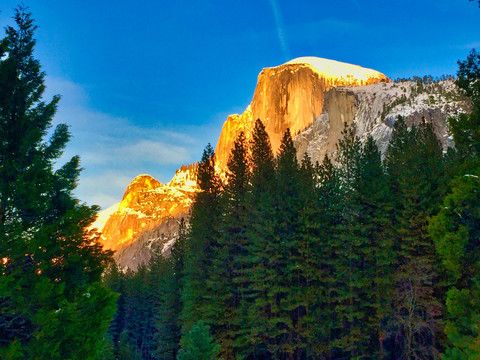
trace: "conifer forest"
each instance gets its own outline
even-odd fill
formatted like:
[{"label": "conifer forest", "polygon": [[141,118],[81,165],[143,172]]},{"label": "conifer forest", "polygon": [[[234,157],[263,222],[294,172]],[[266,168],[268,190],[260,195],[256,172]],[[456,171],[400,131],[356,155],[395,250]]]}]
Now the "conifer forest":
[{"label": "conifer forest", "polygon": [[480,352],[480,54],[473,49],[467,59],[458,61],[457,85],[471,101],[471,112],[447,119],[454,146],[444,152],[429,122],[414,126],[398,116],[387,151],[382,155],[372,137],[361,143],[353,126],[345,126],[334,156],[313,164],[308,155],[298,160],[290,131],[284,133],[279,151],[274,153],[262,120],[258,118],[250,141],[241,132],[229,157],[226,178],[216,173],[214,148],[207,144],[197,168],[198,191],[189,218],[182,221],[177,239],[168,258],[157,251],[150,262],[134,272],[121,270],[98,242],[98,234],[88,228],[99,208],[87,205],[73,196],[80,172],[79,157],[74,157],[59,168],[56,164],[71,136],[66,125],[51,126],[60,97],[43,100],[44,76],[39,61],[33,57],[35,22],[22,6],[15,14],[16,27],[8,27],[0,46],[0,359],[143,359],[147,360],[234,359],[324,360],[331,359],[410,359],[479,360]]}]

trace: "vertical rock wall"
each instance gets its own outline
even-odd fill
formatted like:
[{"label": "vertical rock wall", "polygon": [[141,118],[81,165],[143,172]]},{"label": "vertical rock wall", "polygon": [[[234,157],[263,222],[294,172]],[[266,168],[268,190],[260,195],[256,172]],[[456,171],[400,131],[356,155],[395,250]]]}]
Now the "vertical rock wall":
[{"label": "vertical rock wall", "polygon": [[[233,115],[229,116],[223,127],[216,149],[216,158],[220,169],[225,169],[233,143],[240,131],[244,131],[248,141],[256,119],[262,120],[269,135],[275,153],[278,149],[284,133],[288,127],[294,136],[307,128],[322,114],[324,106],[324,93],[334,86],[361,85],[383,81],[390,81],[383,74],[356,66],[313,57],[315,64],[340,64],[344,72],[336,73],[322,70],[308,63],[297,62],[289,63],[276,67],[263,69],[259,76],[252,102],[242,115]],[[369,78],[358,78],[354,75],[358,72],[368,72]],[[313,58],[306,58],[305,62]]]}]

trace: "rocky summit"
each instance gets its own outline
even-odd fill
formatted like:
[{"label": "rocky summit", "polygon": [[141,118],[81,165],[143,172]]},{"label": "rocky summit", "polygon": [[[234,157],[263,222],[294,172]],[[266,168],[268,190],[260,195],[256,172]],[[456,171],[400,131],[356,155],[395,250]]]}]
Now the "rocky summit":
[{"label": "rocky summit", "polygon": [[247,108],[242,115],[235,114],[228,117],[224,125],[216,147],[216,158],[220,168],[225,168],[234,141],[242,130],[249,140],[256,119],[261,119],[269,135],[273,149],[276,153],[284,133],[288,127],[293,135],[310,126],[323,110],[325,93],[334,86],[359,86],[381,82],[391,82],[386,76],[377,71],[336,61],[313,57],[304,57],[295,59],[276,67],[263,69],[259,75],[252,102]]},{"label": "rocky summit", "polygon": [[[263,69],[259,75],[252,102],[242,114],[230,115],[224,124],[215,151],[219,173],[225,173],[227,160],[236,137],[243,130],[249,140],[256,118],[262,120],[270,137],[273,149],[277,151],[282,136],[288,127],[292,132],[299,159],[307,152],[314,162],[321,161],[325,155],[334,155],[344,124],[354,125],[358,136],[363,140],[372,135],[382,152],[386,150],[395,120],[398,115],[404,116],[408,125],[424,121],[432,123],[439,139],[446,148],[451,142],[447,134],[446,118],[468,110],[469,105],[466,99],[460,95],[453,79],[434,81],[428,78],[393,82],[378,71],[336,61],[313,57],[301,57],[279,66]],[[181,166],[169,184],[162,184],[147,174],[135,178],[127,188],[121,202],[100,214],[99,219],[94,225],[101,231],[101,240],[106,248],[115,250],[115,259],[121,267],[135,269],[142,263],[149,261],[153,248],[167,254],[176,238],[180,218],[187,218],[197,189],[195,174],[197,165]]]}]

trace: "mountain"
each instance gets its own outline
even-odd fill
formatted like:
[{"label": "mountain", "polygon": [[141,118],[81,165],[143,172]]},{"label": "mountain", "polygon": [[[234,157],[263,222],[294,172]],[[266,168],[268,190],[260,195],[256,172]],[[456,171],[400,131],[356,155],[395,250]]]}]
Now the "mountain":
[{"label": "mountain", "polygon": [[[424,120],[432,123],[437,135],[446,148],[450,142],[446,132],[446,117],[468,110],[468,103],[458,92],[453,79],[434,81],[428,78],[393,82],[378,71],[336,61],[312,57],[301,57],[276,67],[263,69],[259,75],[252,102],[242,114],[230,115],[223,126],[215,151],[219,172],[223,174],[234,141],[240,131],[244,131],[248,140],[256,118],[260,118],[264,123],[271,140],[274,151],[278,149],[282,135],[290,127],[300,160],[306,151],[314,161],[321,161],[326,154],[332,155],[345,123],[355,125],[358,137],[364,139],[371,134],[383,152],[386,148],[397,115],[404,116],[408,124],[417,123]],[[115,250],[115,260],[124,268],[136,269],[140,263],[149,261],[152,249],[156,248],[167,254],[174,242],[180,218],[187,217],[197,189],[195,176],[196,164],[181,167],[168,184],[162,184],[147,174],[135,178],[127,188],[121,203],[101,213],[95,225],[100,229],[102,242],[106,248]]]},{"label": "mountain", "polygon": [[196,164],[186,166],[182,166],[168,184],[163,184],[149,175],[139,175],[129,184],[120,203],[100,213],[99,218],[93,226],[98,228],[101,232],[101,241],[105,248],[115,251],[115,259],[121,266],[136,269],[138,265],[149,260],[153,249],[157,249],[163,252],[168,252],[178,229],[179,221],[182,217],[187,216],[197,190],[196,181]]},{"label": "mountain", "polygon": [[311,125],[316,118],[322,113],[325,93],[331,88],[337,86],[359,86],[382,82],[391,82],[386,76],[374,70],[336,61],[313,57],[301,57],[276,67],[263,69],[259,74],[257,84],[252,101],[242,115],[235,114],[228,117],[224,125],[216,147],[216,159],[220,168],[225,169],[228,158],[235,139],[241,131],[245,132],[248,141],[256,119],[262,120],[269,135],[274,152],[278,149],[283,135],[287,128],[290,128],[291,134],[295,134]]}]

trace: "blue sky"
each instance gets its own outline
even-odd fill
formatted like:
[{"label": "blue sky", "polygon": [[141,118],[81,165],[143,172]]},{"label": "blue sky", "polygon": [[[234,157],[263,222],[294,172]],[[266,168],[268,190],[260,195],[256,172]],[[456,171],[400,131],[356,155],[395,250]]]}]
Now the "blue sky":
[{"label": "blue sky", "polygon": [[[82,201],[107,207],[120,200],[127,185],[138,174],[147,173],[167,183],[180,165],[199,160],[204,146],[209,142],[215,145],[223,123],[229,113],[241,113],[250,102],[254,91],[258,74],[262,68],[279,65],[293,58],[303,56],[317,56],[351,63],[375,69],[392,78],[428,75],[456,74],[458,59],[464,59],[472,48],[480,48],[480,10],[477,3],[466,0],[409,0],[395,1],[369,0],[305,1],[258,0],[186,1],[139,0],[135,1],[89,0],[25,0],[38,26],[36,54],[47,74],[47,98],[60,93],[62,98],[55,122],[69,124],[74,137],[66,148],[65,157],[80,154],[84,168],[76,194]],[[12,24],[13,9],[18,1],[1,0],[0,26]]]}]

